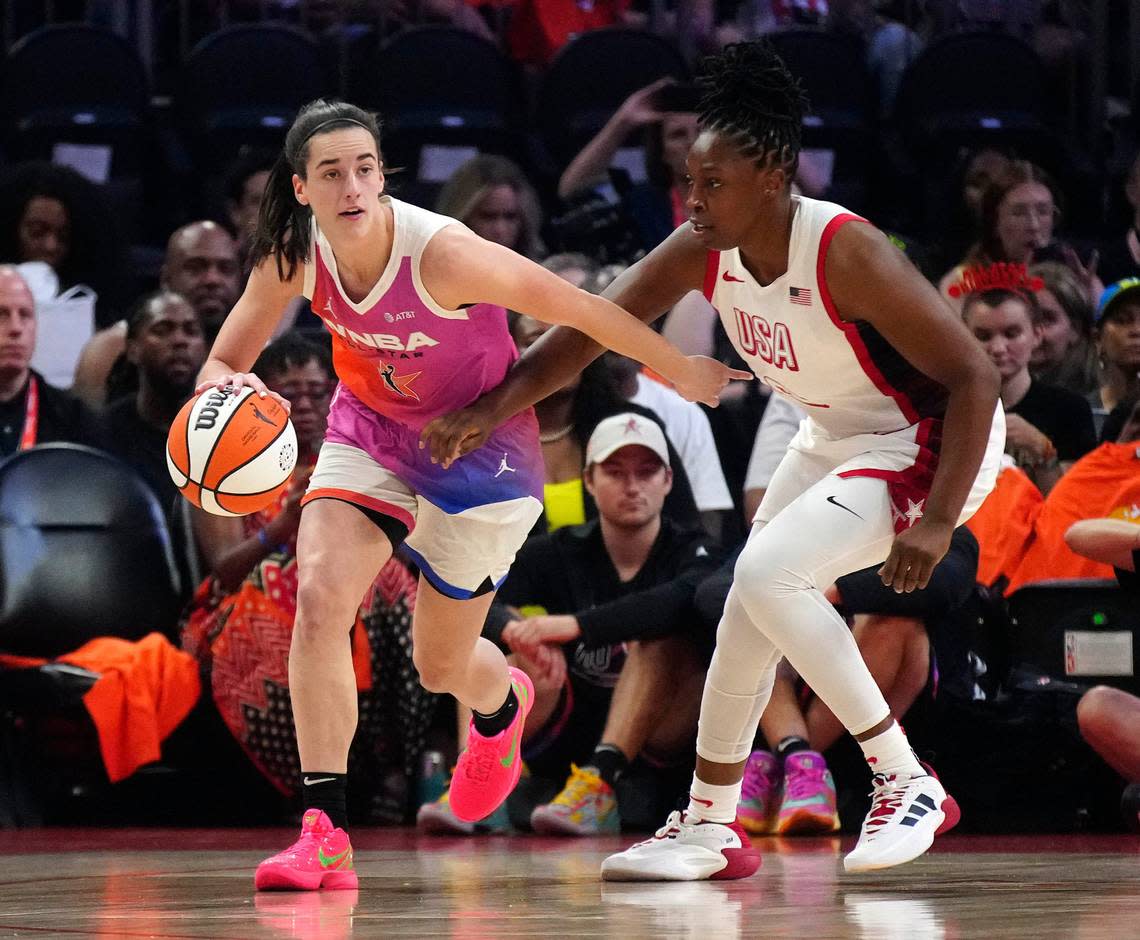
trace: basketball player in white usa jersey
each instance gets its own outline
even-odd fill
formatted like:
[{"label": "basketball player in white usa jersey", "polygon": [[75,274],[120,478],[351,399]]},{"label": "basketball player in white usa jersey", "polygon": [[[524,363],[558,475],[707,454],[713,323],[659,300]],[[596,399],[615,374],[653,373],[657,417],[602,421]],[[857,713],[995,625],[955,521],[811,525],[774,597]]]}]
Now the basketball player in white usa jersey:
[{"label": "basketball player in white usa jersey", "polygon": [[[858,740],[873,771],[872,807],[855,848],[844,860],[849,872],[885,868],[913,860],[958,819],[957,807],[928,767],[920,764],[867,669],[848,628],[820,592],[839,576],[881,562],[882,581],[902,593],[924,587],[949,546],[953,530],[974,512],[994,484],[1004,439],[998,375],[958,317],[881,232],[835,205],[791,195],[806,101],[798,84],[766,43],[731,45],[705,62],[699,136],[689,155],[688,223],[616,280],[605,295],[643,320],[653,320],[692,289],[702,289],[716,307],[735,347],[763,381],[804,408],[807,416],[770,484],[737,565],[705,686],[697,743],[698,757],[688,810],[673,813],[654,837],[604,861],[601,872],[606,879],[677,880],[741,878],[754,873],[761,860],[735,818],[742,776],[758,720],[769,699],[778,661],[783,655]],[[489,429],[556,388],[601,351],[584,336],[559,326],[532,348],[504,383],[469,408],[428,424],[422,438],[445,466],[484,440]]]}]

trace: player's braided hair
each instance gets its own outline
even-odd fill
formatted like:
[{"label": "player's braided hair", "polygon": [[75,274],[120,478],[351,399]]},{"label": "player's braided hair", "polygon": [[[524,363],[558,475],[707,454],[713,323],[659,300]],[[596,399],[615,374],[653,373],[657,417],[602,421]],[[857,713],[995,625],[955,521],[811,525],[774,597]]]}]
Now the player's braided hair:
[{"label": "player's braided hair", "polygon": [[754,159],[759,167],[782,167],[790,177],[798,165],[803,117],[810,107],[805,91],[767,41],[759,40],[728,45],[719,53],[702,60],[698,81],[702,94],[699,105],[699,123],[702,128],[727,135],[743,156]]}]

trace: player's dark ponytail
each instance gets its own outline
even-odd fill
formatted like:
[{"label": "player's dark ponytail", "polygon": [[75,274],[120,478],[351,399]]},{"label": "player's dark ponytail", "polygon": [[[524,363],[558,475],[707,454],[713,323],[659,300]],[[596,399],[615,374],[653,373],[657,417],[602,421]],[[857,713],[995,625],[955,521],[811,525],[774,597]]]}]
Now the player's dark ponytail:
[{"label": "player's dark ponytail", "polygon": [[284,148],[271,170],[259,211],[258,222],[251,249],[251,261],[254,267],[267,257],[275,256],[279,275],[283,280],[292,276],[297,266],[309,257],[311,233],[311,210],[297,202],[292,181],[294,173],[305,180],[310,139],[317,134],[357,126],[369,131],[375,142],[379,159],[381,142],[379,121],[377,117],[353,105],[336,100],[318,99],[302,107],[287,134]]}]

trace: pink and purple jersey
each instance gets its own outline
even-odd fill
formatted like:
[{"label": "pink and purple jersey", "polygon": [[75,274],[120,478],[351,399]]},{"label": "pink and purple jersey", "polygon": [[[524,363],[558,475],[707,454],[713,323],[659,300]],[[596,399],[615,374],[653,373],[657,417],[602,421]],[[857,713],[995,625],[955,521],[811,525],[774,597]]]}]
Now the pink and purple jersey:
[{"label": "pink and purple jersey", "polygon": [[[435,480],[452,492],[446,503],[474,505],[527,495],[541,495],[543,472],[534,411],[527,409],[496,430],[480,450],[489,450],[486,460],[462,458],[449,472],[431,463],[426,452],[418,449],[418,434],[432,418],[464,407],[500,383],[518,357],[503,308],[485,303],[450,311],[436,303],[420,280],[420,258],[430,239],[442,228],[460,222],[384,196],[393,213],[393,244],[387,266],[368,295],[358,304],[349,299],[341,284],[333,251],[314,221],[311,254],[305,268],[304,294],[332,335],[334,366],[341,383],[329,414],[328,440],[349,443],[361,440],[360,422],[366,419],[386,427],[385,439],[399,438],[405,446],[389,446],[371,456],[402,477]],[[513,487],[501,479],[485,490],[477,479],[466,479],[467,497],[455,502],[455,485],[464,474],[455,470],[464,463],[472,470],[486,462],[496,470],[505,453],[512,468]]]},{"label": "pink and purple jersey", "polygon": [[312,255],[306,267],[304,293],[332,335],[335,368],[340,379],[360,401],[381,415],[419,431],[431,418],[462,408],[501,382],[519,354],[508,331],[505,309],[480,303],[465,309],[447,310],[435,303],[419,278],[421,254],[437,231],[457,221],[387,197],[393,212],[394,240],[388,264],[370,293],[359,304],[349,300],[341,285],[333,252],[314,221]]}]

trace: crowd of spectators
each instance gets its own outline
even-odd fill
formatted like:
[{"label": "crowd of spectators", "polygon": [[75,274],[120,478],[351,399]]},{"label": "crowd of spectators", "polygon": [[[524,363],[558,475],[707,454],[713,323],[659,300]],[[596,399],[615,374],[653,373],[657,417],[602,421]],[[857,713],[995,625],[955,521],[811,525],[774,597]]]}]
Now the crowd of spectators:
[{"label": "crowd of spectators", "polygon": [[[922,756],[940,755],[939,770],[969,816],[989,820],[1005,785],[991,774],[987,791],[968,783],[980,754],[965,747],[962,718],[997,742],[1008,727],[1028,728],[1046,759],[1060,752],[1106,784],[1069,792],[1036,825],[1119,824],[1110,795],[1140,778],[1139,702],[1125,690],[1083,686],[1061,663],[1030,673],[1014,642],[1008,600],[1019,590],[1054,578],[1119,579],[1119,591],[1135,592],[1140,509],[1140,153],[1117,176],[1103,160],[1097,177],[1107,210],[1095,230],[1067,230],[1068,194],[1052,175],[1006,146],[981,145],[948,158],[951,197],[933,225],[893,235],[962,317],[1001,373],[1008,459],[994,495],[955,540],[928,589],[903,597],[885,589],[870,570],[842,578],[824,594],[848,619],[860,651]],[[685,792],[701,691],[736,553],[803,412],[759,383],[740,384],[715,412],[693,404],[629,360],[608,353],[536,406],[545,469],[545,511],[492,606],[485,630],[535,682],[536,702],[523,736],[529,775],[505,809],[477,828],[584,834],[647,826]],[[292,405],[300,452],[294,484],[268,510],[236,520],[211,517],[180,500],[166,470],[165,436],[240,289],[272,152],[251,148],[212,183],[216,203],[170,225],[161,266],[138,271],[107,192],[70,169],[41,162],[6,166],[0,187],[0,457],[56,440],[98,447],[117,456],[152,490],[164,513],[183,587],[184,615],[168,636],[202,680],[196,710],[210,712],[289,813],[297,771],[285,663],[296,600],[296,537],[302,492],[321,442],[336,381],[320,322],[300,305],[281,311],[281,326],[254,370]],[[464,161],[427,205],[594,293],[685,221],[685,156],[698,131],[690,88],[662,80],[632,94],[553,178],[492,152]],[[982,23],[1017,32],[1058,74],[1085,53],[1088,26],[1074,4],[793,0],[740,4],[693,0],[642,9],[637,3],[522,0],[506,7],[431,0],[418,13],[502,42],[528,69],[544,68],[574,33],[607,25],[655,26],[695,50],[797,24],[858,35],[887,115],[908,62],[942,29]],[[445,769],[463,743],[465,716],[420,688],[411,658],[410,626],[416,598],[415,565],[397,554],[362,600],[351,638],[362,719],[351,757],[354,811],[364,822],[418,821],[427,831],[475,832],[450,814],[446,790],[423,790],[422,756],[441,751]],[[745,776],[745,823],[755,832],[829,832],[857,817],[866,781],[838,722],[794,673],[784,669],[763,718]],[[684,350],[738,362],[710,306],[693,294],[662,318],[661,329]],[[606,236],[568,250],[555,219],[580,206],[605,206]],[[280,3],[281,13],[315,29],[345,27],[336,5]],[[837,197],[822,163],[806,155],[795,185],[801,195]],[[61,318],[67,303],[86,304],[79,344],[44,341],[75,323]],[[512,313],[511,336],[524,353],[547,327]],[[55,388],[33,364],[38,342],[51,347]],[[388,29],[412,15],[400,4],[383,5]],[[76,284],[90,287],[94,299],[62,300]],[[1040,708],[1041,687],[1057,688],[1054,708]],[[376,13],[367,2],[350,6],[359,19]],[[236,17],[266,5],[230,3]],[[644,149],[632,165],[625,152],[634,140]]]}]

